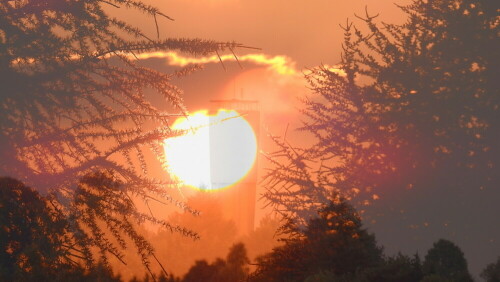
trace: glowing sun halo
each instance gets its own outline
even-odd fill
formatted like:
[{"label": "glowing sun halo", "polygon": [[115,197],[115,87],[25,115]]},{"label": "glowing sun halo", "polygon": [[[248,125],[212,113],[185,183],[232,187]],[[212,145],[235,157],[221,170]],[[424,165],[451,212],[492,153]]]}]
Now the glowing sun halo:
[{"label": "glowing sun halo", "polygon": [[255,160],[257,149],[256,137],[251,126],[240,114],[233,110],[219,110],[216,115],[210,116],[207,111],[199,111],[186,118],[180,118],[172,125],[173,129],[187,130],[185,135],[166,139],[164,143],[168,170],[171,175],[185,185],[204,190],[215,190],[228,187],[236,183],[245,176],[252,167]]}]

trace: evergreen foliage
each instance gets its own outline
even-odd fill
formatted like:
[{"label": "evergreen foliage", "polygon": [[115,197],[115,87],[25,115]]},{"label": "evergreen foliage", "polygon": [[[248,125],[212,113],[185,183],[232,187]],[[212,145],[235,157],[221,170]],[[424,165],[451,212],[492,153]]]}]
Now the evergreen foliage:
[{"label": "evergreen foliage", "polygon": [[499,45],[497,7],[492,1],[459,0],[455,1],[416,1],[400,8],[409,16],[407,22],[400,24],[378,23],[375,16],[368,14],[359,18],[369,31],[364,33],[349,21],[342,27],[345,32],[342,59],[336,70],[320,66],[306,74],[313,93],[303,104],[304,125],[300,129],[315,136],[316,143],[308,148],[295,148],[286,139],[274,138],[280,150],[268,156],[274,168],[265,176],[267,192],[263,195],[276,210],[292,217],[306,217],[317,208],[318,202],[325,201],[331,191],[340,191],[349,197],[362,193],[369,194],[381,187],[412,188],[445,188],[458,190],[496,188],[498,184],[500,152],[496,144],[500,137],[500,95],[496,77],[499,72],[499,53],[494,50]]},{"label": "evergreen foliage", "polygon": [[462,252],[453,242],[442,239],[438,240],[428,252],[423,263],[424,276],[441,277],[445,279],[449,279],[451,281],[473,281],[471,276],[468,271],[467,263]]},{"label": "evergreen foliage", "polygon": [[325,276],[346,279],[353,276],[358,272],[367,268],[379,266],[382,262],[382,251],[376,244],[375,237],[362,228],[360,217],[353,208],[343,199],[339,197],[333,199],[330,203],[318,212],[318,217],[311,219],[304,230],[292,221],[284,226],[283,231],[291,235],[284,240],[285,245],[274,248],[272,252],[257,259],[257,269],[252,277],[253,281],[304,281],[309,278],[313,280]]},{"label": "evergreen foliage", "polygon": [[[275,210],[304,228],[332,193],[340,192],[348,199],[356,199],[355,204],[369,204],[371,199],[377,199],[376,191],[400,191],[413,188],[444,191],[464,195],[487,189],[492,191],[498,188],[500,151],[497,144],[500,137],[500,95],[497,78],[499,71],[499,38],[498,4],[483,0],[431,1],[415,1],[399,8],[409,17],[404,24],[392,24],[377,21],[377,15],[372,15],[366,10],[365,16],[356,16],[363,23],[364,31],[348,20],[342,27],[345,35],[341,61],[335,68],[320,66],[306,72],[312,93],[304,102],[302,113],[304,117],[303,125],[299,130],[314,136],[315,143],[305,148],[294,147],[286,138],[272,137],[279,149],[267,156],[273,166],[264,178],[265,192],[263,196]],[[273,254],[283,262],[283,269],[295,268],[293,254],[302,252],[299,244],[291,253],[278,248]],[[461,279],[467,282],[470,276],[463,268],[463,276],[446,276],[442,273],[425,273],[425,279]],[[321,271],[317,279],[336,276],[333,271]],[[377,267],[362,275],[374,275],[383,269]],[[397,259],[384,267],[391,268],[390,264],[403,263],[403,259]],[[407,280],[419,281],[418,270],[415,274]],[[392,281],[386,272],[382,281]]]}]

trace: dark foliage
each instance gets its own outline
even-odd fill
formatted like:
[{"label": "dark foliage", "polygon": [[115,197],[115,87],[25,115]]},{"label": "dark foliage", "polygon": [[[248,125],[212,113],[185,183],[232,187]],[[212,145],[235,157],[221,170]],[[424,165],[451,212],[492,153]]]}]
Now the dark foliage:
[{"label": "dark foliage", "polygon": [[398,282],[402,281],[409,282],[419,282],[423,277],[422,267],[420,259],[418,255],[416,255],[412,258],[401,254],[394,256],[385,258],[383,263],[376,267],[368,268],[362,270],[352,277],[352,281],[369,281],[373,282],[377,281],[384,282]]},{"label": "dark foliage", "polygon": [[109,171],[91,173],[82,178],[74,192],[74,198],[71,203],[60,208],[67,213],[70,224],[70,229],[75,239],[74,250],[79,253],[87,264],[96,264],[96,253],[99,253],[99,260],[108,266],[108,256],[112,256],[123,262],[124,250],[131,245],[135,248],[135,252],[140,256],[142,263],[152,275],[150,268],[150,260],[153,259],[163,268],[156,256],[153,247],[140,232],[136,229],[135,225],[146,221],[158,224],[172,231],[176,231],[188,237],[194,237],[194,233],[181,227],[172,225],[163,220],[159,220],[148,214],[140,212],[136,207],[130,195],[127,194],[123,184]]},{"label": "dark foliage", "polygon": [[182,281],[189,282],[205,281],[210,282],[229,282],[246,281],[249,271],[248,265],[249,261],[245,247],[241,242],[232,246],[225,260],[218,258],[211,264],[204,260],[197,260],[184,277]]},{"label": "dark foliage", "polygon": [[500,282],[500,256],[495,263],[488,264],[482,272],[480,276],[488,282]]},{"label": "dark foliage", "polygon": [[[163,155],[160,141],[169,136],[179,134],[169,130],[168,122],[172,115],[186,114],[181,95],[181,90],[170,83],[173,77],[185,74],[198,67],[191,66],[176,73],[168,74],[141,66],[134,57],[136,53],[173,50],[195,54],[206,54],[238,47],[238,44],[196,39],[151,39],[139,29],[110,14],[107,9],[133,9],[150,17],[152,25],[156,21],[156,17],[169,18],[156,8],[135,0],[81,0],[75,1],[57,0],[37,1],[17,0],[0,2],[0,104],[2,108],[0,127],[1,156],[4,161],[0,167],[2,173],[24,179],[37,184],[37,188],[53,189],[81,177],[91,169],[96,167],[112,169],[130,181],[147,185],[145,154],[151,148],[160,159]],[[163,100],[165,104],[153,102]],[[118,163],[117,156],[122,158]]]},{"label": "dark foliage", "polygon": [[459,247],[452,242],[444,239],[441,239],[432,245],[434,246],[426,254],[423,266],[423,270],[425,277],[440,277],[452,281],[462,281],[464,282],[473,281],[471,276],[468,270],[467,263],[462,252]]},{"label": "dark foliage", "polygon": [[114,276],[108,266],[100,263],[84,268],[78,263],[81,258],[74,250],[75,239],[72,235],[70,224],[64,216],[45,198],[41,196],[38,192],[14,179],[3,177],[0,182],[0,281],[120,281],[120,276]]},{"label": "dark foliage", "polygon": [[61,214],[68,216],[75,242],[73,252],[79,253],[88,264],[97,263],[90,250],[94,247],[100,249],[100,259],[107,265],[107,254],[121,259],[125,243],[124,238],[131,239],[147,268],[153,249],[132,226],[130,220],[153,222],[188,236],[193,234],[183,229],[139,212],[131,199],[142,200],[145,205],[150,201],[175,204],[189,212],[184,204],[174,200],[165,188],[175,185],[170,179],[154,179],[148,172],[151,165],[161,166],[164,160],[163,139],[183,133],[169,129],[170,118],[187,113],[182,102],[182,91],[171,83],[172,78],[188,74],[200,67],[192,66],[167,74],[142,66],[135,55],[146,52],[175,51],[202,55],[237,48],[240,44],[197,39],[174,38],[160,39],[159,30],[155,39],[151,38],[140,29],[119,18],[119,9],[132,9],[150,19],[152,24],[158,26],[158,19],[171,19],[154,7],[135,0],[16,0],[12,1],[0,1],[0,86],[0,174],[19,178],[39,191],[48,192],[50,201]]},{"label": "dark foliage", "polygon": [[284,241],[284,245],[276,248],[270,253],[257,259],[257,269],[252,279],[256,281],[303,281],[309,277],[313,277],[317,275],[329,275],[337,277],[348,277],[363,269],[377,266],[382,263],[382,251],[376,244],[375,237],[362,228],[361,221],[354,208],[339,196],[318,212],[318,217],[311,219],[304,231],[292,222],[285,226],[285,232],[293,235]]},{"label": "dark foliage", "polygon": [[325,201],[325,190],[340,190],[347,195],[354,196],[361,192],[371,194],[381,187],[437,189],[443,188],[464,191],[490,188],[495,190],[499,183],[500,151],[496,141],[500,139],[500,97],[498,79],[500,55],[495,49],[499,44],[498,6],[491,1],[464,0],[452,1],[416,1],[400,8],[409,16],[405,24],[378,23],[375,17],[367,13],[361,19],[369,31],[365,34],[349,21],[343,26],[345,36],[342,58],[337,70],[325,67],[314,68],[306,75],[314,95],[305,101],[303,130],[316,136],[316,143],[309,148],[295,148],[286,141],[275,138],[281,150],[269,156],[274,166],[266,178],[267,191],[264,195],[277,210],[293,216],[300,214],[299,207],[314,206],[315,201]]},{"label": "dark foliage", "polygon": [[34,190],[11,178],[0,178],[0,280],[15,280],[38,277],[43,277],[47,278],[61,270],[72,265],[68,257],[68,238],[65,237],[68,227],[67,221],[63,219],[48,206],[46,201]]}]

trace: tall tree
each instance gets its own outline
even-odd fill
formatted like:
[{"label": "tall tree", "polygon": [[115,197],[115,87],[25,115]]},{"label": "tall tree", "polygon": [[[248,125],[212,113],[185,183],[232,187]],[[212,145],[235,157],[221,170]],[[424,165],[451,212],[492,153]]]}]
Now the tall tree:
[{"label": "tall tree", "polygon": [[354,208],[341,197],[336,197],[319,211],[317,217],[310,219],[305,229],[291,221],[282,230],[291,236],[283,240],[285,245],[276,247],[268,254],[261,256],[257,261],[258,266],[252,279],[256,281],[304,281],[309,278],[315,281],[313,277],[325,275],[332,278],[347,279],[366,268],[378,266],[382,261],[382,252],[376,243],[375,237],[362,228],[361,220]]},{"label": "tall tree", "polygon": [[[145,245],[121,217],[133,215],[139,221],[150,220],[176,230],[180,229],[139,212],[130,199],[135,197],[147,202],[151,200],[169,201],[185,207],[171,198],[167,190],[170,180],[155,179],[148,175],[149,164],[146,160],[149,153],[155,155],[160,161],[164,160],[163,139],[180,133],[169,129],[169,119],[174,115],[185,115],[187,111],[182,103],[181,90],[170,83],[173,77],[184,75],[199,67],[191,66],[170,74],[162,73],[143,66],[134,59],[137,53],[174,50],[196,55],[203,55],[240,47],[239,44],[196,39],[159,38],[158,18],[171,19],[156,8],[135,0],[41,0],[16,0],[0,2],[0,156],[0,174],[15,177],[38,189],[51,192],[54,205],[64,214],[71,214],[76,209],[87,211],[82,220],[91,229],[81,228],[82,233],[89,232],[90,242],[102,247],[108,244],[96,221],[102,220],[114,235],[122,232],[133,239],[137,246]],[[150,17],[152,24],[157,26],[157,39],[152,39],[140,29],[109,13],[112,9],[133,9]],[[106,246],[106,252],[121,257],[113,247]],[[107,202],[103,197],[114,197]],[[149,246],[142,251],[150,253]],[[76,203],[68,205],[74,198]],[[119,248],[123,242],[119,240]]]},{"label": "tall tree", "polygon": [[341,62],[336,71],[326,67],[313,68],[307,75],[313,93],[310,98],[304,100],[304,126],[299,129],[314,134],[316,142],[310,148],[296,149],[285,141],[275,138],[281,150],[269,156],[274,166],[267,176],[265,197],[280,211],[296,214],[304,207],[325,199],[325,190],[340,190],[351,196],[364,192],[373,193],[379,187],[414,187],[466,189],[491,188],[498,186],[500,152],[496,143],[500,136],[500,95],[495,77],[499,70],[499,53],[494,50],[499,44],[499,28],[496,5],[490,1],[457,0],[453,1],[416,1],[400,8],[409,16],[404,24],[379,23],[368,11],[361,19],[368,31],[364,33],[349,21],[343,26],[345,37]]}]

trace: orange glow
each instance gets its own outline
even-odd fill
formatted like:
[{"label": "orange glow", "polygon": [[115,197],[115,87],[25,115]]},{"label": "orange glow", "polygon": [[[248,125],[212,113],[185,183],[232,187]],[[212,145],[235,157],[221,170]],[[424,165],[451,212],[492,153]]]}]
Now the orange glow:
[{"label": "orange glow", "polygon": [[245,176],[252,167],[256,158],[257,146],[256,137],[250,124],[237,111],[220,109],[216,115],[209,115],[207,110],[196,112],[188,117],[178,118],[171,128],[181,130],[187,130],[185,135],[167,139],[164,142],[168,172],[183,185],[202,190],[216,190],[226,188],[236,183]]}]

